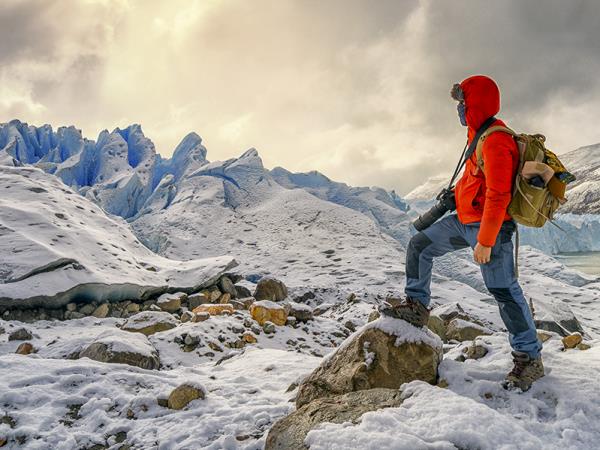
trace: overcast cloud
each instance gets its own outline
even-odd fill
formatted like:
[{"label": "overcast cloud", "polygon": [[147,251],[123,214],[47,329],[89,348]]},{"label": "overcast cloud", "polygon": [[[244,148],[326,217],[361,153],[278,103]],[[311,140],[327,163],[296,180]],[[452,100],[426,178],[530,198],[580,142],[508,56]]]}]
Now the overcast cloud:
[{"label": "overcast cloud", "polygon": [[267,167],[282,166],[294,171],[319,170],[334,179],[356,185],[378,185],[405,193],[430,176],[450,172],[464,143],[466,130],[459,125],[455,107],[448,94],[451,85],[474,73],[492,75],[502,90],[502,116],[514,129],[547,134],[549,146],[559,153],[600,141],[600,132],[595,122],[600,112],[600,26],[600,1],[518,0],[495,2],[466,1],[256,0],[191,1],[177,0],[3,0],[0,4],[0,122],[16,118],[34,124],[75,125],[93,140],[101,129],[140,123],[161,154],[168,156],[187,132],[195,131],[203,137],[212,161],[237,156],[250,147],[257,147]]}]

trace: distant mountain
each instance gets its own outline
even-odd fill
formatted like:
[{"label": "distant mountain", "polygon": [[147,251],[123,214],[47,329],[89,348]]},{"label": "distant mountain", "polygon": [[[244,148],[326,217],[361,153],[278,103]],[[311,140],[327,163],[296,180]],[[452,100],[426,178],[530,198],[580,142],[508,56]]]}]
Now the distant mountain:
[{"label": "distant mountain", "polygon": [[582,147],[560,156],[561,160],[565,165],[578,179],[569,185],[567,193],[568,202],[560,208],[560,213],[567,212],[578,214],[600,214],[600,144],[593,145]]}]

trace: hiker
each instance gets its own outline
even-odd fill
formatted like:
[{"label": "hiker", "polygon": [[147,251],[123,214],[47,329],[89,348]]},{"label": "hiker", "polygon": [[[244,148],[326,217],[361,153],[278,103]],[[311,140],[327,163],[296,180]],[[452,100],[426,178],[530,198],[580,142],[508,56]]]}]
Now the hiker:
[{"label": "hiker", "polygon": [[[518,387],[525,391],[531,387],[531,383],[545,375],[540,353],[542,346],[538,339],[532,315],[515,273],[512,238],[516,225],[507,211],[519,162],[519,151],[512,136],[502,132],[492,132],[483,144],[483,170],[478,166],[475,152],[467,159],[464,172],[453,191],[449,190],[437,198],[441,201],[428,214],[433,215],[432,225],[424,224],[417,229],[423,229],[411,238],[407,251],[405,300],[390,299],[379,308],[382,314],[404,320],[418,327],[426,326],[429,317],[430,289],[433,258],[470,246],[473,250],[473,258],[480,266],[485,285],[498,303],[501,317],[509,333],[509,341],[513,351],[514,367],[506,377],[504,387],[508,389]],[[478,75],[466,79],[452,88],[451,95],[458,103],[458,112],[461,125],[468,127],[468,144],[486,127],[505,124],[493,116],[500,111],[500,92],[495,82],[489,77]],[[447,209],[452,210],[455,203],[456,212],[436,221]]]}]

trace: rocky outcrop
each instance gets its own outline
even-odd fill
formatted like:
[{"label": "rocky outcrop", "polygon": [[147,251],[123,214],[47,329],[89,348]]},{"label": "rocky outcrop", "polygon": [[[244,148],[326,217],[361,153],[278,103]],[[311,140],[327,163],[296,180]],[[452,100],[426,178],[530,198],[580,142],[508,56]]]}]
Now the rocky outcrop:
[{"label": "rocky outcrop", "polygon": [[321,423],[327,422],[334,423],[357,422],[364,413],[383,408],[400,406],[402,402],[400,391],[395,389],[377,388],[353,392],[330,398],[321,398],[303,406],[288,416],[277,422],[270,430],[266,440],[265,450],[305,450],[304,441],[308,432]]},{"label": "rocky outcrop", "polygon": [[334,354],[327,358],[300,386],[296,400],[298,409],[318,398],[335,396],[351,392],[376,388],[397,389],[404,383],[419,379],[434,384],[437,380],[437,369],[442,357],[442,341],[426,328],[419,329],[402,320],[382,318],[368,324],[347,339]]},{"label": "rocky outcrop", "polygon": [[453,318],[448,324],[446,330],[446,335],[448,340],[455,340],[461,342],[471,340],[473,340],[479,336],[488,335],[492,335],[492,331],[480,325],[458,318]]}]

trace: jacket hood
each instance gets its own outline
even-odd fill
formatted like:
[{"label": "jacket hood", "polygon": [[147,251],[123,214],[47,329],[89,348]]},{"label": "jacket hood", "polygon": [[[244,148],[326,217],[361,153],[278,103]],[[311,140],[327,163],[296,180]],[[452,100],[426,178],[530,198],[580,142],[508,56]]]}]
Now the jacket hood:
[{"label": "jacket hood", "polygon": [[500,108],[500,92],[496,83],[489,77],[482,75],[476,75],[465,79],[460,84],[464,94],[466,113],[466,120],[470,139],[477,130],[478,130],[485,120],[499,112]]}]

